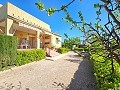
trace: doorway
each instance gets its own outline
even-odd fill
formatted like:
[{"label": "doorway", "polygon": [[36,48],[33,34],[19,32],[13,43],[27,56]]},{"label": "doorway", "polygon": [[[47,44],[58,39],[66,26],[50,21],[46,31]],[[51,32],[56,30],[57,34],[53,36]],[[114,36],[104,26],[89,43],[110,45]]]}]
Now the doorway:
[{"label": "doorway", "polygon": [[29,37],[29,43],[31,48],[35,48],[35,37]]}]

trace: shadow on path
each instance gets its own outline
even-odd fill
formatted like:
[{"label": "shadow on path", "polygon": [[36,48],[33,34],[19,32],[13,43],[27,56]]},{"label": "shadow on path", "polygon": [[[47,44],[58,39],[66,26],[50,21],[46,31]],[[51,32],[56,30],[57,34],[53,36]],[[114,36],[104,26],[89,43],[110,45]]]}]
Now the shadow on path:
[{"label": "shadow on path", "polygon": [[75,63],[80,63],[80,56],[78,55],[69,55],[70,58],[69,59],[65,59],[65,60]]},{"label": "shadow on path", "polygon": [[74,62],[75,64],[76,62],[79,63],[80,63],[80,64],[77,71],[74,73],[74,77],[72,78],[67,90],[97,90],[96,83],[96,81],[93,74],[93,65],[91,61],[89,60],[89,56],[90,55],[86,54],[85,55],[82,60],[82,61],[74,59],[75,60],[70,60],[70,59],[66,61]]}]

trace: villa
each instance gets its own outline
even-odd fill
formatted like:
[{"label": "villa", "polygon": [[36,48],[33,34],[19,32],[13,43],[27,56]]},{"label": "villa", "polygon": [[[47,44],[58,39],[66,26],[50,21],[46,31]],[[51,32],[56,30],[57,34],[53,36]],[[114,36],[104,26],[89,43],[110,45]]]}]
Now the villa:
[{"label": "villa", "polygon": [[[24,11],[19,8],[8,2],[4,5],[1,5],[0,3],[0,34],[3,34],[11,36],[17,36],[18,38],[18,49],[29,48],[34,49],[38,49],[47,47],[49,48],[53,47],[53,46],[57,48],[61,47],[61,36],[57,34],[52,32],[50,27],[51,26],[47,24],[33,16]],[[26,40],[28,44],[23,44],[25,43],[25,39]]]}]

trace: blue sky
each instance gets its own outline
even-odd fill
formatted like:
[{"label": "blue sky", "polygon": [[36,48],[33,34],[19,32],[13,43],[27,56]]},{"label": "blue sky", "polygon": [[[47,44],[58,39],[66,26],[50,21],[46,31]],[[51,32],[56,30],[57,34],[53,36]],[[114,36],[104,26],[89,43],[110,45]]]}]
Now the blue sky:
[{"label": "blue sky", "polygon": [[[37,7],[36,8],[35,3],[38,1],[36,0],[0,0],[0,3],[4,5],[7,2],[9,2],[20,8],[25,11],[34,16],[50,25],[53,32],[57,33],[61,35],[62,35],[62,40],[64,40],[65,36],[64,38],[64,33],[68,33],[66,34],[70,37],[82,36],[82,33],[78,30],[76,29],[70,30],[70,26],[72,26],[61,19],[66,16],[65,15],[63,12],[56,13],[52,16],[49,16],[49,18],[45,12],[43,12],[39,11]],[[75,20],[79,20],[77,12],[81,10],[84,16],[86,21],[89,22],[95,22],[95,18],[96,16],[95,12],[96,12],[94,8],[93,9],[94,3],[97,3],[101,0],[82,0],[82,2],[79,1],[81,0],[76,0],[76,2],[75,2],[70,6],[68,10],[70,13],[72,17],[74,17]],[[64,5],[68,3],[68,2],[72,0],[41,0],[41,1],[46,4],[45,5],[46,8],[51,7],[60,8],[60,6],[64,4]],[[106,18],[105,14],[103,18]]]}]

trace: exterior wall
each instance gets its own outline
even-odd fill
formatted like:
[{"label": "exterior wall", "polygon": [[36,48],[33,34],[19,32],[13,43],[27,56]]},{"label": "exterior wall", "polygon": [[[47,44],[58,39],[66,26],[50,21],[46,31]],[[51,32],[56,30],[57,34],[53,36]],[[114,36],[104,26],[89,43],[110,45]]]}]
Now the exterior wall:
[{"label": "exterior wall", "polygon": [[7,16],[7,5],[3,5],[5,6],[1,6],[0,9],[0,22],[3,18],[4,20]]},{"label": "exterior wall", "polygon": [[43,28],[48,29],[50,31],[51,31],[50,26],[47,24],[38,19],[24,11],[19,8],[15,6],[10,3],[7,3],[7,7],[8,11],[7,10],[8,15],[14,16],[26,21],[33,23],[31,24],[39,25]]},{"label": "exterior wall", "polygon": [[[34,34],[29,34],[29,36],[27,32],[19,31],[20,30],[16,30],[15,35],[16,36],[18,37],[18,44],[20,45],[21,44],[21,40],[25,39],[26,38],[29,42],[29,44],[34,43],[33,47],[32,45],[30,46],[35,48],[36,46],[36,35]],[[30,38],[33,38],[35,40],[30,41]]]},{"label": "exterior wall", "polygon": [[28,38],[28,33],[27,32],[23,32],[18,30],[16,30],[15,35],[16,36],[19,38]]},{"label": "exterior wall", "polygon": [[5,34],[8,35],[13,36],[13,29],[14,31],[13,26],[13,20],[8,18],[5,20]]},{"label": "exterior wall", "polygon": [[[47,34],[46,36],[45,34],[45,41],[44,39],[45,45],[45,47],[47,47],[51,48],[52,44],[51,46],[51,35]],[[48,37],[48,38],[47,39],[47,37]]]},{"label": "exterior wall", "polygon": [[[31,15],[20,9],[10,3],[8,3],[5,5],[0,7],[0,22],[4,21],[5,23],[4,27],[1,27],[0,25],[0,29],[5,32],[6,35],[10,35],[13,36],[13,32],[15,28],[13,27],[15,23],[15,21],[10,18],[7,18],[7,14],[8,15],[15,17],[19,17],[18,18],[26,21],[27,22],[31,22],[31,24],[34,24],[39,26],[40,24],[40,27],[44,28],[48,30],[47,33],[45,30],[45,34],[47,34],[51,36],[49,40],[50,44],[46,46],[49,46],[47,47],[56,46],[56,48],[57,48],[61,47],[61,37],[58,35],[52,33],[49,25],[45,23]],[[20,39],[22,38],[24,38],[22,39],[27,38],[28,41],[29,39],[28,33],[23,31],[23,32],[20,30],[16,30],[15,35],[16,36],[18,37],[18,41],[20,45]],[[40,31],[42,30],[39,30],[35,32],[37,33],[33,35],[35,36],[34,38],[35,46],[38,50],[40,48],[40,44],[43,40],[41,39],[40,41]],[[60,41],[59,43],[56,43],[56,39],[57,37]],[[44,42],[48,42],[47,40]]]},{"label": "exterior wall", "polygon": [[[59,48],[61,47],[61,37],[54,34],[52,36],[52,40],[51,38],[52,42],[52,46],[56,46],[54,47]],[[57,44],[56,39],[57,37],[59,41]]]},{"label": "exterior wall", "polygon": [[21,32],[23,31],[16,30],[15,35],[16,36],[18,37],[18,45],[22,44],[21,43],[20,38],[28,38],[28,34],[25,32]]}]

